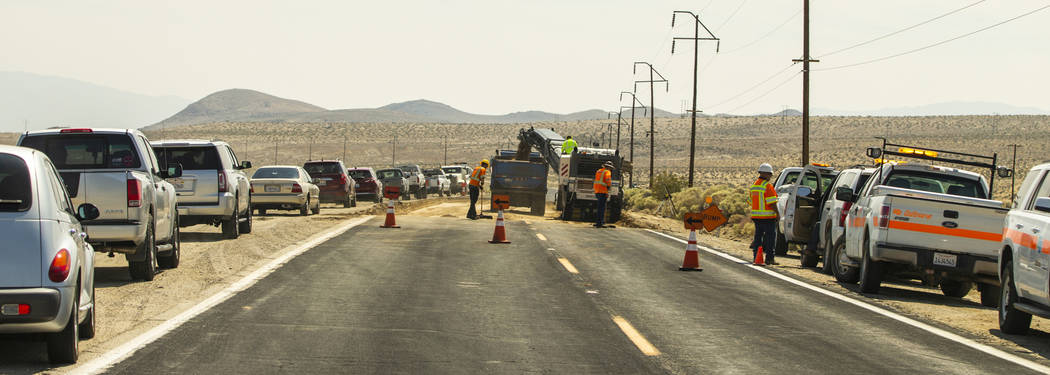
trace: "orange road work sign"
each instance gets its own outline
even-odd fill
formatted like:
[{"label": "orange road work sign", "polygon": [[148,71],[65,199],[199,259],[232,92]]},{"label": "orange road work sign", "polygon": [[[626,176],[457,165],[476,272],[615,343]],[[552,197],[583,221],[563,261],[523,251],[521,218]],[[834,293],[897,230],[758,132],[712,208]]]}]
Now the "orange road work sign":
[{"label": "orange road work sign", "polygon": [[509,209],[510,205],[509,195],[492,195],[492,203],[491,205],[493,209],[505,210]]},{"label": "orange road work sign", "polygon": [[717,205],[712,204],[709,207],[698,213],[685,213],[684,220],[685,229],[695,230],[704,229],[709,232],[723,225],[728,221]]},{"label": "orange road work sign", "polygon": [[384,186],[384,197],[388,199],[397,199],[400,195],[400,187],[394,186]]}]

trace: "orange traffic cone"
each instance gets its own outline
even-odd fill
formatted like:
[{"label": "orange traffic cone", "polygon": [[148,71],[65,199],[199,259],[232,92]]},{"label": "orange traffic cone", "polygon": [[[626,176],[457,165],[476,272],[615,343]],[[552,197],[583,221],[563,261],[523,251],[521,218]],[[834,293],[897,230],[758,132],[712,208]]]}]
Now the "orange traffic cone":
[{"label": "orange traffic cone", "polygon": [[763,266],[765,265],[764,258],[764,251],[762,246],[759,246],[755,256],[754,263],[755,265],[759,265]]},{"label": "orange traffic cone", "polygon": [[387,214],[386,217],[385,224],[379,227],[384,228],[401,228],[396,223],[395,215],[394,202],[393,200],[388,200]]},{"label": "orange traffic cone", "polygon": [[504,222],[503,212],[501,208],[498,212],[498,216],[496,222],[493,238],[488,242],[491,243],[508,244],[511,242],[506,239],[505,225]]},{"label": "orange traffic cone", "polygon": [[702,271],[703,269],[699,265],[697,241],[696,236],[696,230],[691,230],[688,240],[682,267],[679,268],[680,271]]}]

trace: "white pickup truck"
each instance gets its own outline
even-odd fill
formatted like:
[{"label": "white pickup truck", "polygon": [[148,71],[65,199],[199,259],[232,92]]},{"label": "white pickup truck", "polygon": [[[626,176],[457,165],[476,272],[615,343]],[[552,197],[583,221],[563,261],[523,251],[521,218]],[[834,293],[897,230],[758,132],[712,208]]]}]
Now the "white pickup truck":
[{"label": "white pickup truck", "polygon": [[[1002,206],[1002,202],[989,199],[990,185],[980,174],[958,169],[931,165],[890,163],[879,166],[858,195],[848,188],[835,191],[836,199],[854,202],[846,217],[845,250],[847,261],[856,262],[842,267],[849,275],[837,275],[848,281],[859,280],[861,293],[877,293],[885,275],[889,274],[922,280],[929,285],[939,285],[945,296],[964,297],[977,282],[983,305],[994,306],[998,303],[997,251],[1002,235],[1002,223],[1007,211]],[[993,155],[991,164],[937,156],[949,152],[902,148],[898,151],[884,151],[885,147],[869,149],[868,155],[876,159],[884,153],[908,157],[921,152],[920,159],[987,167],[1007,176],[1009,170],[995,167]],[[960,154],[969,157],[981,157],[976,155]]]},{"label": "white pickup truck", "polygon": [[[840,172],[824,164],[814,163],[803,167],[789,167],[782,170],[774,185],[778,196],[777,206],[780,213],[777,224],[776,255],[783,255],[787,253],[789,244],[804,244],[808,242],[812,226],[815,221],[810,218],[819,218],[819,203],[823,201],[829,186]],[[798,221],[805,221],[805,225],[798,225]],[[800,220],[796,221],[796,215]]]},{"label": "white pickup truck", "polygon": [[57,168],[74,206],[89,202],[100,210],[100,217],[82,222],[87,239],[99,252],[124,253],[129,263],[129,269],[132,279],[151,281],[159,268],[175,268],[179,265],[180,247],[176,190],[165,178],[181,177],[182,169],[177,166],[164,170],[160,169],[153,150],[143,133],[132,129],[68,128],[26,132],[19,138],[18,145],[39,150],[48,156]]},{"label": "white pickup truck", "polygon": [[1003,230],[1004,234],[999,251],[999,272],[1002,288],[999,305],[999,324],[1002,331],[1011,334],[1026,333],[1030,326],[1032,315],[1050,319],[1050,234],[1050,162],[1035,166],[1030,170],[1016,195],[1011,209],[1006,217]]}]

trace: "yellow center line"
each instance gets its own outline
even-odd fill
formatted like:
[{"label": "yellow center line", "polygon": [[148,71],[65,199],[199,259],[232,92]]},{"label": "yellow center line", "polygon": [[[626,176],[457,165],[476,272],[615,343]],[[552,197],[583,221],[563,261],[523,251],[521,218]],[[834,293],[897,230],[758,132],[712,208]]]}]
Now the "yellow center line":
[{"label": "yellow center line", "polygon": [[536,236],[539,240],[543,241],[547,241],[547,238],[543,235],[540,233],[536,233]]},{"label": "yellow center line", "polygon": [[567,258],[558,258],[558,260],[563,266],[567,271],[573,274],[577,274],[579,273],[577,269],[571,263]]},{"label": "yellow center line", "polygon": [[651,356],[657,356],[661,354],[659,350],[654,346],[624,318],[619,316],[613,316],[612,319],[624,333],[644,355]]}]

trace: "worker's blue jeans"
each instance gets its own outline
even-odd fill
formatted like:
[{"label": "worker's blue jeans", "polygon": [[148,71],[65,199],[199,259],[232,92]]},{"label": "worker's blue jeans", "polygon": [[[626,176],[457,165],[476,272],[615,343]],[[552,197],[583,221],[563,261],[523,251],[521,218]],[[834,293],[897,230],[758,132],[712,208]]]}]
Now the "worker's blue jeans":
[{"label": "worker's blue jeans", "polygon": [[597,217],[595,226],[601,226],[605,224],[605,214],[608,197],[608,193],[596,193],[597,203],[597,211],[596,215]]},{"label": "worker's blue jeans", "polygon": [[755,225],[754,239],[750,246],[753,252],[753,257],[757,255],[757,249],[760,245],[763,248],[765,256],[765,262],[772,263],[774,260],[776,240],[776,219],[752,219]]}]

